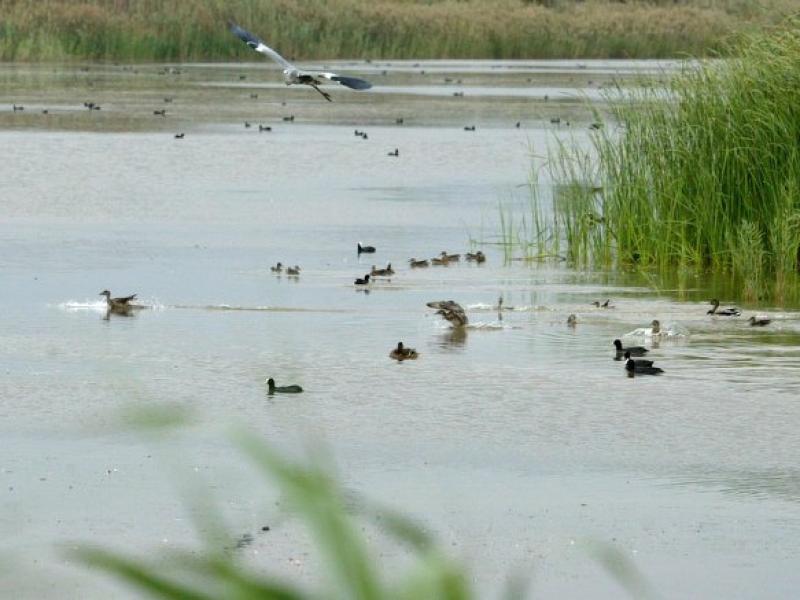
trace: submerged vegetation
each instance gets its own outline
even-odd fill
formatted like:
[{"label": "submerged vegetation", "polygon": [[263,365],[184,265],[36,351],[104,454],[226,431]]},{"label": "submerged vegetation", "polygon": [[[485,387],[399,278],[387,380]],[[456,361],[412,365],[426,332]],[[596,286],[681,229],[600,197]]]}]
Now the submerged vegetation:
[{"label": "submerged vegetation", "polygon": [[735,280],[744,300],[796,295],[800,262],[800,31],[800,22],[776,32],[748,35],[735,46],[735,58],[689,66],[662,87],[645,87],[629,96],[610,98],[612,118],[604,127],[591,132],[589,145],[562,143],[550,154],[546,173],[556,179],[549,219],[542,218],[544,197],[533,193],[528,243],[540,253],[564,241],[569,261],[580,266],[655,268],[659,270],[684,269],[701,273],[726,274]]},{"label": "submerged vegetation", "polygon": [[321,58],[661,58],[688,54],[699,55],[722,49],[727,35],[777,23],[788,12],[798,10],[792,0],[522,0],[273,0],[4,0],[0,26],[0,60],[25,60],[103,59],[108,60],[217,60],[246,57],[246,48],[233,42],[224,25],[227,18],[237,19],[289,56],[298,59]]}]

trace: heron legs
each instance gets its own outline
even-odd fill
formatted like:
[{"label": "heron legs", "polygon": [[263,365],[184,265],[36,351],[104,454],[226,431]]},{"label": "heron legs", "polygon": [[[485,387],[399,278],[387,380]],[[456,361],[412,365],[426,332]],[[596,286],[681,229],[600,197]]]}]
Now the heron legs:
[{"label": "heron legs", "polygon": [[317,85],[312,83],[313,84],[309,84],[309,85],[322,95],[328,102],[332,102],[332,99],[328,93],[320,89]]}]

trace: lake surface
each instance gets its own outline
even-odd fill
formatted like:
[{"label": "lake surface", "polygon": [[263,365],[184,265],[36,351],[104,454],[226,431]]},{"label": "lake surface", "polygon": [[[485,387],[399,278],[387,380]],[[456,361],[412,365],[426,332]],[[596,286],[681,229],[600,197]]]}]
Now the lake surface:
[{"label": "lake surface", "polygon": [[[508,574],[531,573],[533,597],[618,598],[622,590],[586,551],[586,542],[610,542],[632,559],[660,596],[680,598],[796,598],[800,533],[800,312],[790,307],[742,307],[774,319],[768,328],[749,328],[744,320],[706,317],[712,283],[700,277],[679,286],[638,275],[576,272],[559,263],[505,262],[498,246],[498,204],[526,204],[532,155],[542,156],[555,138],[583,140],[593,116],[583,101],[614,81],[635,85],[639,74],[659,77],[677,65],[624,61],[330,63],[376,82],[369,94],[334,88],[330,105],[312,90],[284,87],[266,64],[0,66],[0,505],[0,594],[34,598],[104,598],[127,590],[72,563],[62,551],[81,541],[148,555],[199,544],[185,487],[190,480],[218,503],[233,533],[256,536],[241,554],[257,567],[309,582],[320,575],[304,531],[276,505],[277,492],[260,480],[230,441],[229,425],[243,424],[288,453],[308,445],[328,448],[345,486],[418,518],[474,573],[479,597],[496,597]],[[677,334],[661,340],[640,336],[623,339],[649,347],[664,376],[626,378],[610,342],[655,319]],[[124,426],[131,406],[190,408],[194,425],[165,439],[142,436]],[[409,270],[407,260],[482,248],[488,262]],[[449,298],[466,306],[472,327],[455,333],[424,303]],[[99,291],[138,295],[143,308],[130,316],[107,315]],[[389,261],[397,274],[359,291],[352,280]],[[267,377],[306,388],[299,397],[266,396]],[[387,354],[399,340],[419,351],[419,360],[396,364]],[[402,551],[369,534],[388,562],[402,561]],[[269,272],[277,261],[303,269],[297,279]],[[375,255],[356,255],[357,241],[378,246]],[[494,311],[499,296],[514,310]],[[611,297],[613,310],[590,305]],[[565,325],[570,312],[578,316],[577,328]]]}]

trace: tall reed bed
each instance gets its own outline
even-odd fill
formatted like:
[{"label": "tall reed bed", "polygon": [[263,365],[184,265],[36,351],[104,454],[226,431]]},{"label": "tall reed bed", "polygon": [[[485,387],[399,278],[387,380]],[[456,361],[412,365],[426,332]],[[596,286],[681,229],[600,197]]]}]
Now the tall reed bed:
[{"label": "tall reed bed", "polygon": [[797,289],[800,264],[800,21],[794,21],[777,31],[746,36],[734,47],[733,58],[689,66],[662,88],[645,87],[632,95],[610,99],[613,116],[607,127],[592,134],[588,149],[578,145],[561,146],[551,155],[550,172],[561,184],[551,228],[569,244],[571,258],[578,264],[633,265],[667,269],[682,268],[728,274],[739,282],[743,298],[753,300],[773,294],[780,298]]},{"label": "tall reed bed", "polygon": [[677,4],[671,0],[632,0],[624,4],[610,0],[426,0],[3,0],[0,18],[0,60],[61,60],[65,59],[162,60],[228,59],[247,55],[243,44],[235,44],[225,27],[225,20],[232,17],[270,41],[286,55],[300,59],[345,57],[396,58],[668,57],[688,53],[699,55],[721,47],[726,34],[771,23],[792,7],[792,0],[685,0]]}]

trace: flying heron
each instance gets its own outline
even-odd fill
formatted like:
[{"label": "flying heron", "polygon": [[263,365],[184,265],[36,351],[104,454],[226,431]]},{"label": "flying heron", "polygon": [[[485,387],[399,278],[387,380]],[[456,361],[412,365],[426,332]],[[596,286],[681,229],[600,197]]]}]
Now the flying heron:
[{"label": "flying heron", "polygon": [[230,31],[254,50],[269,57],[283,68],[284,81],[288,85],[301,84],[308,85],[316,90],[328,101],[332,101],[330,95],[318,87],[322,83],[319,79],[325,79],[339,83],[349,88],[357,90],[365,90],[373,87],[370,83],[364,80],[328,72],[300,70],[285,59],[277,52],[265,44],[261,39],[240,27],[233,22],[229,22]]}]

